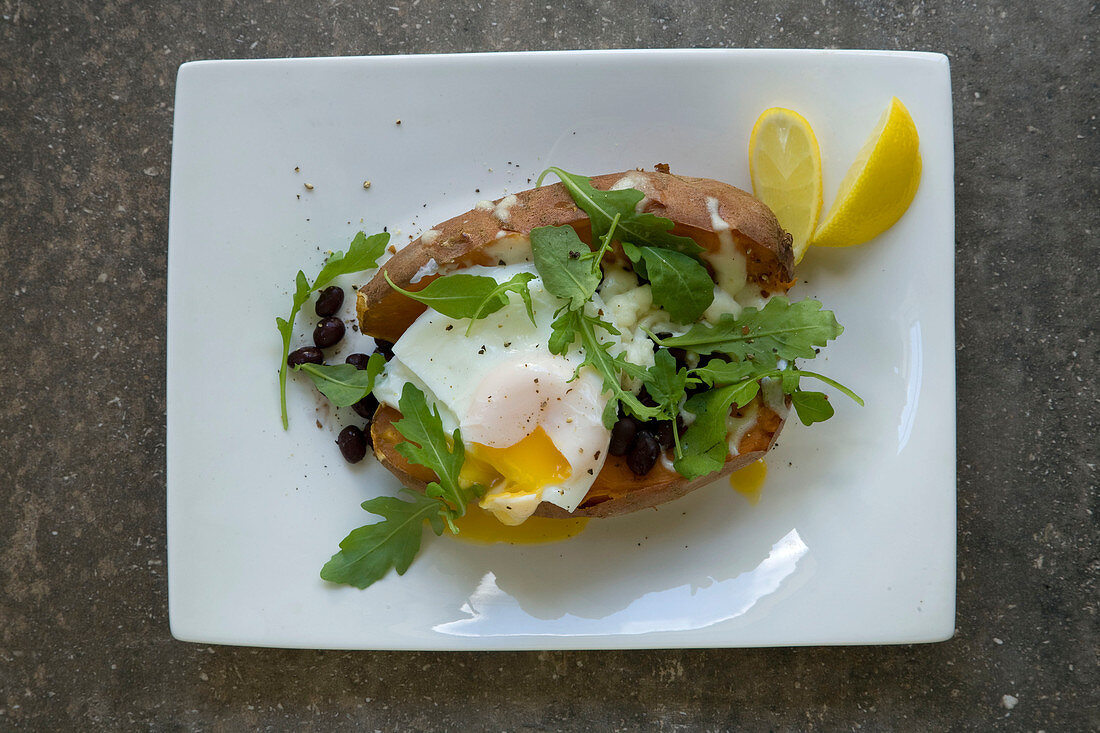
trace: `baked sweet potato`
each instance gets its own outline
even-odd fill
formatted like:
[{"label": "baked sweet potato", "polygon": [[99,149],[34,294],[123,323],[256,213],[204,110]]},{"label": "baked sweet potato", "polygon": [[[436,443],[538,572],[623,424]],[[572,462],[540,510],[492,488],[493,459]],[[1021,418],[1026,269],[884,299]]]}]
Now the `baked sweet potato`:
[{"label": "baked sweet potato", "polygon": [[[577,207],[563,185],[554,184],[514,194],[447,220],[399,250],[357,294],[357,312],[362,333],[395,342],[426,307],[392,289],[386,278],[405,290],[419,291],[440,275],[470,266],[498,264],[492,246],[507,236],[520,243],[534,227],[571,225],[583,241],[591,243],[591,226],[587,214]],[[591,178],[592,186],[604,190],[626,184],[645,193],[644,210],[674,221],[673,233],[691,238],[710,253],[720,253],[723,246],[736,246],[746,257],[748,280],[766,294],[785,293],[793,279],[791,239],[767,207],[744,191],[719,181],[654,172],[630,171]],[[783,417],[757,397],[754,422],[739,440],[737,456],[728,457],[722,471],[690,481],[658,462],[646,476],[635,476],[620,457],[609,456],[584,500],[573,513],[543,501],[535,514],[550,517],[610,517],[668,502],[762,457],[774,443],[782,427]],[[434,478],[431,471],[410,463],[394,448],[403,439],[392,423],[401,418],[398,411],[383,404],[375,414],[371,429],[375,454],[382,464],[409,487],[422,487]]]}]

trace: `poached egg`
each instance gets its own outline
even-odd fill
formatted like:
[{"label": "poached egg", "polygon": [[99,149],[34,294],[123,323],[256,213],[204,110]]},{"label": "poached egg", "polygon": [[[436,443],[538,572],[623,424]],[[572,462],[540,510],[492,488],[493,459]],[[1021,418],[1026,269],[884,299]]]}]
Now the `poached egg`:
[{"label": "poached egg", "polygon": [[565,302],[546,291],[533,266],[525,263],[495,267],[469,267],[463,273],[491,277],[503,283],[522,271],[537,275],[528,284],[536,323],[532,323],[518,294],[510,293],[506,307],[477,321],[451,318],[429,308],[408,328],[393,348],[394,355],[374,391],[380,402],[397,408],[403,384],[411,381],[438,410],[448,434],[458,427],[467,454],[460,478],[463,484],[481,483],[489,489],[479,504],[505,524],[516,525],[528,519],[542,500],[572,512],[581,502],[604,464],[611,433],[600,420],[609,396],[603,392],[602,377],[588,366],[576,371],[584,358],[575,344],[565,356],[552,354],[548,347],[554,314]]}]

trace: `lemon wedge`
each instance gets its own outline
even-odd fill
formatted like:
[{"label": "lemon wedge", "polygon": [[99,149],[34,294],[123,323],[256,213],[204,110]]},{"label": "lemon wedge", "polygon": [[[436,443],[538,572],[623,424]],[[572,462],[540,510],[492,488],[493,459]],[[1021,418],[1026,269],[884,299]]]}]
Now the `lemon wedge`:
[{"label": "lemon wedge", "polygon": [[749,143],[749,166],[754,195],[774,212],[781,226],[792,235],[795,263],[802,259],[809,244],[822,207],[822,185],[821,158],[818,142],[808,122],[801,115],[789,109],[775,107],[764,111],[754,124]]},{"label": "lemon wedge", "polygon": [[815,246],[850,246],[865,242],[884,232],[900,219],[912,202],[920,181],[922,164],[919,152],[919,137],[911,115],[895,96],[839,186],[836,201],[811,238]]}]

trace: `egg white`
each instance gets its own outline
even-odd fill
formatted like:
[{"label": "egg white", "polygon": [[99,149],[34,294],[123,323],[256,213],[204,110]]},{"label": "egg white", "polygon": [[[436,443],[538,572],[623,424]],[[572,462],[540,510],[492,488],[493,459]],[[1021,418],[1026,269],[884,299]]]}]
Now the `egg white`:
[{"label": "egg white", "polygon": [[[551,354],[548,348],[554,314],[564,302],[547,291],[538,277],[528,283],[536,321],[532,325],[521,299],[513,293],[506,307],[474,323],[467,336],[468,319],[452,319],[429,308],[408,328],[394,346],[394,356],[374,391],[380,402],[396,407],[404,382],[413,382],[438,409],[448,433],[458,427],[468,449],[475,443],[497,448],[511,447],[540,427],[570,466],[569,475],[537,490],[518,494],[504,486],[486,495],[481,504],[506,524],[517,524],[528,518],[543,499],[571,512],[583,500],[605,461],[610,434],[600,420],[609,396],[602,391],[602,379],[592,368],[581,368],[575,380],[573,375],[584,358],[576,346],[565,356]],[[470,267],[463,272],[506,281],[522,271],[538,275],[530,263],[496,267]]]}]

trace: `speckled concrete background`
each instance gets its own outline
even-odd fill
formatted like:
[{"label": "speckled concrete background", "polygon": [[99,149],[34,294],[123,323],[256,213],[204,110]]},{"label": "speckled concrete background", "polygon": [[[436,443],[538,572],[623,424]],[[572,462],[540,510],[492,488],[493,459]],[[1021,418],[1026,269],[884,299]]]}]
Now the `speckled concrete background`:
[{"label": "speckled concrete background", "polygon": [[[488,0],[280,3],[27,2],[0,0],[0,308],[7,316],[0,341],[0,729],[428,729],[465,730],[960,729],[1083,730],[1100,728],[1098,708],[1097,396],[1098,191],[1096,6],[1089,2],[874,2],[753,3],[549,0],[528,4]],[[203,647],[174,642],[168,634],[164,541],[164,319],[168,186],[175,71],[192,59],[408,52],[664,46],[839,47],[935,50],[951,55],[956,109],[959,452],[958,634],[950,643],[914,647],[585,653],[332,653]]]}]

